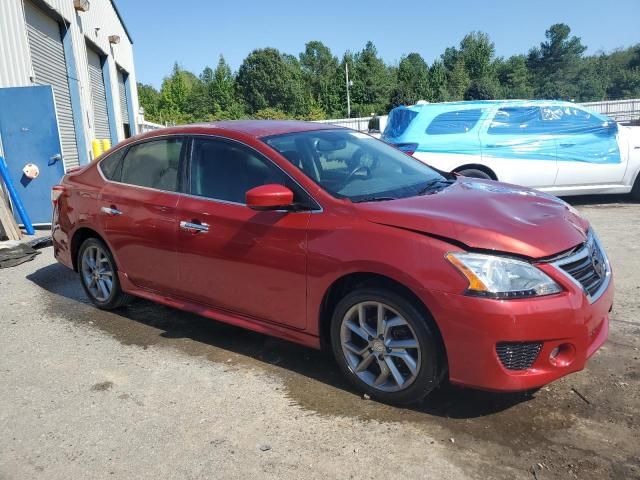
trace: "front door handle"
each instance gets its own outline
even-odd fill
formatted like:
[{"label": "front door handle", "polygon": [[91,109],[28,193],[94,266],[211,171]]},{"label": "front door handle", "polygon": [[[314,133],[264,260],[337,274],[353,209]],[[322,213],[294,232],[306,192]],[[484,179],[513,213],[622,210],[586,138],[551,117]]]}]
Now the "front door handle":
[{"label": "front door handle", "polygon": [[115,208],[111,207],[101,207],[101,212],[107,215],[112,216],[118,216],[122,214],[123,213],[119,210]]},{"label": "front door handle", "polygon": [[179,225],[181,229],[187,231],[191,233],[208,232],[209,228],[209,225],[204,223],[196,223],[188,221],[180,221]]},{"label": "front door handle", "polygon": [[560,146],[563,147],[572,147],[576,145],[575,143],[560,143]]}]

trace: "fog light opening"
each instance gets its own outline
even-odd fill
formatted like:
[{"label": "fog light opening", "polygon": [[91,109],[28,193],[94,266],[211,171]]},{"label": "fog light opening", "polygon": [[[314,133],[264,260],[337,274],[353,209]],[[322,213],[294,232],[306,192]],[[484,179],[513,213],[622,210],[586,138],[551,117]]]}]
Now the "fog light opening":
[{"label": "fog light opening", "polygon": [[574,345],[567,343],[556,346],[551,352],[550,351],[549,360],[551,364],[557,367],[565,367],[569,365],[573,362],[575,355],[575,350]]}]

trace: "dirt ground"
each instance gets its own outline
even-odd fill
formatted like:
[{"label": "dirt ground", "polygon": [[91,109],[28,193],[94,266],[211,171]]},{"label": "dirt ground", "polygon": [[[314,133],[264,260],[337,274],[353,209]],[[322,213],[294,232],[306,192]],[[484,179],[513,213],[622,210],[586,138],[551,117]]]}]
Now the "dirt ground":
[{"label": "dirt ground", "polygon": [[116,313],[101,312],[89,305],[75,275],[55,262],[49,247],[33,261],[0,273],[0,479],[136,478],[380,478],[571,479],[640,478],[640,254],[640,206],[616,198],[594,197],[571,202],[593,222],[615,267],[616,295],[609,340],[583,371],[556,382],[532,394],[503,395],[443,386],[416,409],[398,409],[360,398],[346,385],[331,358],[321,353],[140,300],[132,306]]}]

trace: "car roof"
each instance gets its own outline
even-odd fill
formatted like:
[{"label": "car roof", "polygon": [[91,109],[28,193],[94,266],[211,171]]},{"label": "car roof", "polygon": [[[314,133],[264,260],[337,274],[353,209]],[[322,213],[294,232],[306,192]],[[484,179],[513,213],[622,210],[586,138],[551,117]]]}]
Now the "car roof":
[{"label": "car roof", "polygon": [[227,120],[183,125],[164,129],[156,130],[144,137],[149,137],[157,135],[174,134],[201,134],[209,132],[218,134],[226,132],[230,132],[240,133],[254,137],[260,137],[290,133],[309,131],[344,128],[336,125],[292,120]]},{"label": "car roof", "polygon": [[503,99],[501,100],[481,100],[463,101],[443,102],[431,103],[425,102],[407,106],[400,106],[395,108],[402,109],[407,109],[416,112],[432,112],[435,110],[445,111],[470,109],[479,108],[484,108],[492,106],[496,106],[507,107],[511,106],[515,107],[538,106],[565,106],[580,107],[576,103],[558,100],[537,100],[515,99]]}]

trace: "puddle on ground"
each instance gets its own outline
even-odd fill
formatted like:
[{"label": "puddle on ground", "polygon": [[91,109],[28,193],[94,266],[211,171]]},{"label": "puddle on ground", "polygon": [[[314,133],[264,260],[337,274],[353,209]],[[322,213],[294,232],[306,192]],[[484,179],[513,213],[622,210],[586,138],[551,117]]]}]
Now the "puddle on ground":
[{"label": "puddle on ground", "polygon": [[[623,384],[636,390],[633,405],[620,409],[626,402],[612,401],[605,394],[616,379],[611,378],[611,362],[624,362],[624,357],[613,356],[606,361],[597,355],[592,361],[598,380],[596,393],[588,392],[589,404],[571,390],[576,380],[573,375],[535,393],[495,394],[445,385],[431,394],[422,406],[406,409],[393,407],[364,399],[354,392],[344,379],[330,355],[140,299],[127,308],[114,312],[99,311],[88,302],[75,274],[64,267],[52,263],[27,277],[48,292],[47,308],[52,316],[63,317],[74,323],[93,326],[109,334],[125,345],[171,347],[193,356],[201,357],[236,368],[257,368],[282,380],[291,402],[318,415],[351,417],[382,422],[407,422],[428,432],[429,436],[442,441],[452,438],[480,452],[484,441],[505,447],[511,452],[552,451],[560,448],[549,439],[558,437],[584,419],[601,419],[610,423],[617,422],[635,430],[633,419],[638,413],[638,363],[624,369]],[[578,445],[571,447],[575,455],[582,455]]]}]

